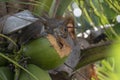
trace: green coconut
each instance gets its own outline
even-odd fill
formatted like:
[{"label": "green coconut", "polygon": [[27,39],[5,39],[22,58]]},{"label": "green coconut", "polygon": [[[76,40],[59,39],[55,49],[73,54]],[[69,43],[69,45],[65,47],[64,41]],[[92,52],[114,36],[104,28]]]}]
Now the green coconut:
[{"label": "green coconut", "polygon": [[0,67],[0,80],[14,80],[14,77],[12,71],[10,71],[8,67]]},{"label": "green coconut", "polygon": [[[60,39],[58,42],[55,37],[49,34],[47,37],[40,38],[32,41],[26,45],[25,46],[23,50],[24,54],[25,55],[31,57],[30,62],[34,64],[39,66],[40,67],[44,69],[48,69],[46,70],[52,69],[57,67],[63,63],[64,63],[64,62],[68,56],[71,50],[71,48],[63,38],[60,38]],[[57,44],[59,43],[60,45]]]},{"label": "green coconut", "polygon": [[[30,64],[27,66],[27,70],[33,74],[38,80],[51,80],[51,78],[48,73],[48,72],[43,70],[37,66],[32,64]],[[19,80],[35,80],[35,78],[34,78],[24,71],[22,69],[20,76],[19,75]]]}]

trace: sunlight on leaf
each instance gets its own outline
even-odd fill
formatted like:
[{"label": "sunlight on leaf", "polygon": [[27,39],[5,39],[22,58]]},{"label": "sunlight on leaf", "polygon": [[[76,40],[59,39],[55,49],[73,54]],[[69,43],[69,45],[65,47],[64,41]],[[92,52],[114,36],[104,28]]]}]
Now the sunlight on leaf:
[{"label": "sunlight on leaf", "polygon": [[104,60],[101,61],[101,64],[97,64],[99,65],[97,68],[97,73],[100,80],[120,80],[120,39],[116,39],[112,45],[111,46],[110,50],[107,52],[112,53],[113,57],[112,56],[113,62],[109,61],[108,59]]}]

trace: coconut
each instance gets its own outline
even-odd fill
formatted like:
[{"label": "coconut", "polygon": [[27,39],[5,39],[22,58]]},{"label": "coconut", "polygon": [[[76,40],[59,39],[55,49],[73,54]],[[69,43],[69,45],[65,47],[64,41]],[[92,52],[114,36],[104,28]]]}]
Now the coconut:
[{"label": "coconut", "polygon": [[8,67],[0,67],[0,80],[14,80],[14,77],[12,71],[10,71]]},{"label": "coconut", "polygon": [[6,60],[2,57],[0,57],[0,66],[4,66],[6,64],[7,60]]},{"label": "coconut", "polygon": [[64,62],[70,53],[71,52],[71,48],[69,44],[65,41],[66,40],[60,37],[59,40],[54,37],[53,35],[49,34],[48,33],[47,37],[43,37],[32,41],[24,46],[23,51],[25,53],[23,54],[32,58],[29,60],[31,64],[32,63],[39,66],[40,67],[44,69],[49,70],[57,67],[63,63],[64,63]]},{"label": "coconut", "polygon": [[[48,73],[48,72],[43,70],[37,66],[32,64],[30,64],[27,66],[27,70],[33,74],[38,80],[51,80],[51,78]],[[20,76],[19,75],[19,80],[36,80],[36,79],[29,75],[29,74],[22,70]]]}]

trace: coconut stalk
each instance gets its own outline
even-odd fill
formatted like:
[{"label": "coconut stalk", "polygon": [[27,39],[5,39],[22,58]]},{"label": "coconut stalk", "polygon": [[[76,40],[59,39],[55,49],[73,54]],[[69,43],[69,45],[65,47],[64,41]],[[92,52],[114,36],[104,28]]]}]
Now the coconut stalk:
[{"label": "coconut stalk", "polygon": [[50,17],[55,17],[56,13],[60,3],[60,0],[53,0],[53,2],[50,9],[49,14]]},{"label": "coconut stalk", "polygon": [[72,1],[73,0],[60,0],[60,3],[56,13],[56,16],[59,16],[57,17],[61,16],[62,17],[65,11],[68,7]]},{"label": "coconut stalk", "polygon": [[53,2],[53,0],[38,0],[33,2],[37,3],[36,4],[36,6],[34,6],[33,12],[37,15],[39,16],[43,14],[44,12],[48,13],[50,9]]},{"label": "coconut stalk", "polygon": [[105,42],[105,43],[92,46],[84,50],[82,50],[81,58],[78,64],[79,65],[77,65],[75,70],[76,70],[88,64],[101,60],[111,56],[108,51],[110,49],[111,43],[112,42],[107,41],[109,42]]}]

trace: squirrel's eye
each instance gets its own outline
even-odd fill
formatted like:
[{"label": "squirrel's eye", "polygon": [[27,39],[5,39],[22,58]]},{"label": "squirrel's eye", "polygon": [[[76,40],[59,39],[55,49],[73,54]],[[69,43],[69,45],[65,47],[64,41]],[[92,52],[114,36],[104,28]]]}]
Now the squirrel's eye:
[{"label": "squirrel's eye", "polygon": [[64,28],[65,33],[67,30],[67,28]]}]

